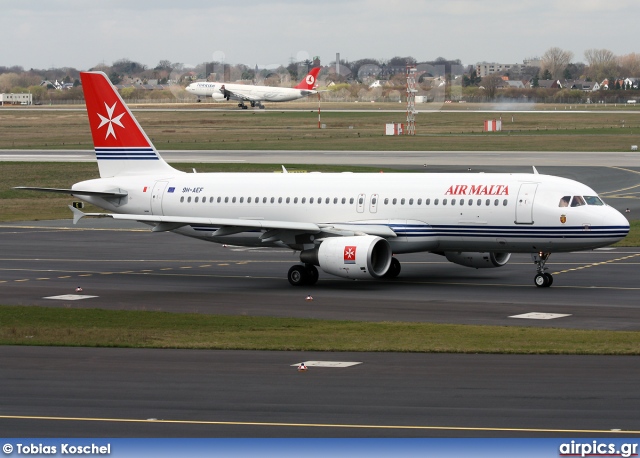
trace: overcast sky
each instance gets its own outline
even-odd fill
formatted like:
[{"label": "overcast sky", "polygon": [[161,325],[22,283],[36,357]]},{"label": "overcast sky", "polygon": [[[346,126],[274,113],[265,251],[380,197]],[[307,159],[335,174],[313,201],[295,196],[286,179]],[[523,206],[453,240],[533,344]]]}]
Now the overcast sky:
[{"label": "overcast sky", "polygon": [[420,61],[433,60],[438,57],[461,60],[464,65],[480,62],[522,63],[523,59],[542,55],[549,48],[555,46],[574,52],[574,62],[584,61],[584,50],[591,48],[606,48],[618,55],[639,52],[638,25],[640,18],[640,1],[636,0],[363,0],[319,0],[306,2],[289,0],[142,0],[0,0],[2,14],[0,64],[6,66],[19,65],[25,68],[75,67],[79,70],[86,70],[100,63],[110,64],[123,57],[153,67],[162,59],[192,65],[212,60],[270,67],[319,56],[323,65],[335,60],[338,51],[343,59],[352,61],[364,58],[387,59],[397,56],[411,56]]}]

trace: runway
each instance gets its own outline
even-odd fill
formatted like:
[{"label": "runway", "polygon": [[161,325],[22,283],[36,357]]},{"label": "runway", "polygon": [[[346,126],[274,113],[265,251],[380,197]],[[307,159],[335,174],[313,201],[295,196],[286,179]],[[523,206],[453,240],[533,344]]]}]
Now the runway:
[{"label": "runway", "polygon": [[[613,437],[637,437],[640,433],[637,419],[639,366],[635,357],[618,357],[348,353],[254,352],[24,347],[7,347],[3,349],[3,376],[0,380],[0,427],[5,437]],[[302,360],[329,360],[360,362],[348,368],[311,367],[301,374],[293,365]]]},{"label": "runway", "polygon": [[[526,167],[529,172],[532,166],[540,167],[549,166],[553,167],[574,165],[580,167],[607,167],[611,166],[640,168],[640,152],[553,152],[507,151],[330,151],[308,150],[301,151],[285,150],[160,150],[160,154],[168,163],[252,163],[285,164],[331,164],[373,166],[412,167],[423,168],[430,172],[432,166],[449,166],[456,163],[461,168],[503,166]],[[0,150],[0,161],[95,162],[95,154],[93,150],[61,150]]]}]

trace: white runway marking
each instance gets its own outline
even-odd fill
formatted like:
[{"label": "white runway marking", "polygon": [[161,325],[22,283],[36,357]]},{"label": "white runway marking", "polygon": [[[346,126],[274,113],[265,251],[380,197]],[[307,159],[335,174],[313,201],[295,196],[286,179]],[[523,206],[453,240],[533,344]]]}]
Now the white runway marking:
[{"label": "white runway marking", "polygon": [[532,312],[518,315],[510,316],[510,318],[533,319],[542,320],[546,320],[559,318],[571,316],[571,314],[558,314],[550,313]]},{"label": "white runway marking", "polygon": [[44,297],[44,299],[65,300],[80,300],[84,299],[95,298],[99,296],[86,295],[68,294],[66,295],[52,296],[48,297]]},{"label": "white runway marking", "polygon": [[[324,367],[341,368],[350,367],[356,365],[362,364],[362,362],[351,362],[329,361],[305,361],[304,364],[308,367]],[[301,363],[292,364],[291,366],[300,366]]]}]

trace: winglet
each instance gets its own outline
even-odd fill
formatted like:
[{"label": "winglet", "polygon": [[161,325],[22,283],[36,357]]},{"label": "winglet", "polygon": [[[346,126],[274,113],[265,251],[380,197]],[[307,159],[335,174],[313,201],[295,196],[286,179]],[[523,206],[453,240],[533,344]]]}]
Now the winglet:
[{"label": "winglet", "polygon": [[83,218],[86,214],[69,204],[68,208],[72,211],[73,215],[73,223],[75,226],[79,220]]},{"label": "winglet", "polygon": [[533,173],[535,174],[539,174],[535,166],[531,166],[533,167]]}]

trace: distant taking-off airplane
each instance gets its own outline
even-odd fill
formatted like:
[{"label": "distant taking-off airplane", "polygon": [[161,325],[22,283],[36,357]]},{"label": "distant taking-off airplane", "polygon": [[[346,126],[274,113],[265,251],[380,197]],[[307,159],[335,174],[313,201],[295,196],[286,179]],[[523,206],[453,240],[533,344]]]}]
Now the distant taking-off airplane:
[{"label": "distant taking-off airplane", "polygon": [[300,83],[293,88],[274,87],[226,83],[210,82],[193,82],[185,90],[197,96],[199,102],[201,97],[211,97],[215,100],[219,101],[232,99],[239,101],[238,106],[243,109],[248,109],[244,102],[249,102],[252,107],[264,108],[263,102],[280,102],[296,100],[316,93],[317,79],[321,67],[316,67],[311,70]]},{"label": "distant taking-off airplane", "polygon": [[164,161],[104,73],[84,72],[81,76],[100,177],[74,184],[71,189],[21,188],[70,194],[104,209],[109,213],[84,213],[72,207],[75,223],[84,216],[99,216],[151,224],[153,232],[169,231],[211,242],[247,246],[286,247],[300,252],[300,263],[289,268],[288,279],[293,286],[314,284],[319,276],[317,267],[330,274],[349,279],[395,278],[400,272],[400,263],[394,255],[415,252],[429,252],[442,255],[451,262],[474,268],[504,267],[512,253],[530,253],[536,265],[535,286],[549,287],[554,279],[544,266],[551,253],[593,249],[609,245],[623,239],[629,231],[628,220],[615,209],[605,204],[591,188],[573,180],[539,174],[482,173],[472,174],[314,173],[310,174],[238,173],[184,173],[173,168]]}]

